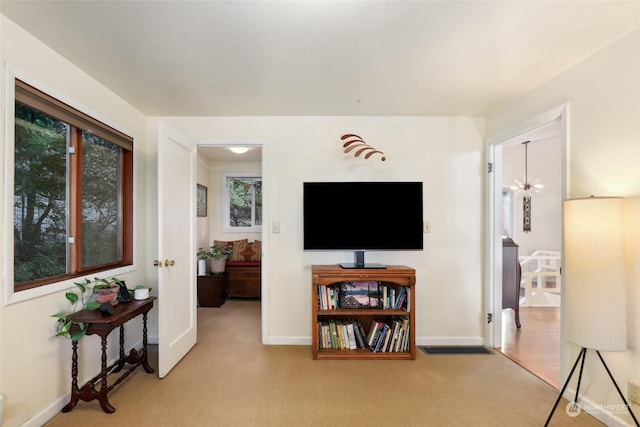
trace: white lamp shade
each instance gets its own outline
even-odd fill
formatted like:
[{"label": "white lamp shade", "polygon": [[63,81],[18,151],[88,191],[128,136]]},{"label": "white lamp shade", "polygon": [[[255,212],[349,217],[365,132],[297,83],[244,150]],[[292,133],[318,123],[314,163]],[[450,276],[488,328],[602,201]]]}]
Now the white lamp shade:
[{"label": "white lamp shade", "polygon": [[565,283],[566,323],[567,339],[582,347],[606,351],[626,351],[626,283],[624,241],[624,199],[615,197],[607,198],[593,198],[567,200],[564,204]]}]

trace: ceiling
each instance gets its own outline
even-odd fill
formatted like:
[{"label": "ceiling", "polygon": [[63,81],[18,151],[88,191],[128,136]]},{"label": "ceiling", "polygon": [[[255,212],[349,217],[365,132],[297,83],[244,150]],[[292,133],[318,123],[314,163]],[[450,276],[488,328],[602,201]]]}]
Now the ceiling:
[{"label": "ceiling", "polygon": [[380,1],[0,1],[0,12],[30,32],[149,116],[267,116],[282,115],[459,116],[480,115],[523,94],[640,27],[640,2],[593,1]]}]

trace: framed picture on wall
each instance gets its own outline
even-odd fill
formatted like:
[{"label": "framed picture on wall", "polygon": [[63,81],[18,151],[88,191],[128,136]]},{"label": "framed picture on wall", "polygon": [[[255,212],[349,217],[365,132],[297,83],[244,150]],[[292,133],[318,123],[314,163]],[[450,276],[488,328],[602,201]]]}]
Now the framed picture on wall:
[{"label": "framed picture on wall", "polygon": [[197,217],[207,217],[207,187],[199,184],[197,184]]}]

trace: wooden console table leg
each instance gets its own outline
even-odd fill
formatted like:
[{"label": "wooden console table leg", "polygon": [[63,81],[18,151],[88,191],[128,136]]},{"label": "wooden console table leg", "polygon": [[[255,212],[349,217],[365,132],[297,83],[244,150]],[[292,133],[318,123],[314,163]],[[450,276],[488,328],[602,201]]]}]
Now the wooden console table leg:
[{"label": "wooden console table leg", "polygon": [[107,362],[107,337],[103,336],[101,339],[102,345],[102,349],[101,378],[101,385],[100,390],[98,394],[98,398],[101,408],[107,413],[111,413],[115,412],[115,408],[109,403],[107,393],[108,395],[107,373],[108,375]]},{"label": "wooden console table leg", "polygon": [[78,386],[77,378],[78,372],[78,363],[77,348],[78,344],[77,341],[72,341],[72,376],[71,395],[69,403],[62,408],[62,412],[66,413],[72,410],[76,405],[79,399]]},{"label": "wooden console table leg", "polygon": [[148,373],[153,373],[154,369],[150,366],[148,362],[147,339],[147,311],[143,315],[143,339],[142,358],[141,363],[144,369]]},{"label": "wooden console table leg", "polygon": [[120,344],[119,353],[119,358],[117,364],[112,371],[112,372],[116,373],[122,370],[126,363],[126,359],[124,347],[124,340],[125,342],[124,333],[124,324],[119,326],[119,346]]}]

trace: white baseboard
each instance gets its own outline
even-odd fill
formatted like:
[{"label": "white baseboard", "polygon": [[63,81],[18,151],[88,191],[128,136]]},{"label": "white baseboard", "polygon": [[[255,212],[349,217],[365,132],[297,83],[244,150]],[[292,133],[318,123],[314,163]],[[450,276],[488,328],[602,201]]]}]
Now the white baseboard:
[{"label": "white baseboard", "polygon": [[311,345],[312,341],[310,336],[295,337],[287,336],[268,336],[263,342],[264,345]]}]

